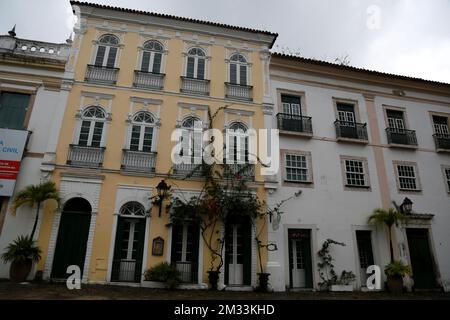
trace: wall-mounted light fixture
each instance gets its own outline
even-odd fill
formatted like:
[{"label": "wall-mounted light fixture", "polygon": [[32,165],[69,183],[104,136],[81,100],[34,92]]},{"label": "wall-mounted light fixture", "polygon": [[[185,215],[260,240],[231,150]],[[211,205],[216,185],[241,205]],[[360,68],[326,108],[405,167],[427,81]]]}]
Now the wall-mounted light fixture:
[{"label": "wall-mounted light fixture", "polygon": [[164,181],[166,180],[161,180],[156,187],[157,191],[157,199],[155,202],[155,204],[159,205],[159,217],[161,217],[161,212],[162,208],[163,200],[168,197],[171,186],[167,185],[168,184]]}]

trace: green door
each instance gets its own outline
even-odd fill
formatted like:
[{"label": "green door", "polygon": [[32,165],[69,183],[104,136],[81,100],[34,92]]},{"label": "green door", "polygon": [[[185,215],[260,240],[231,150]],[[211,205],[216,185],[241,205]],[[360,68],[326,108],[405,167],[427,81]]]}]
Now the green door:
[{"label": "green door", "polygon": [[251,285],[252,244],[251,231],[251,222],[249,218],[236,216],[228,217],[225,229],[225,284],[232,286],[247,286]]},{"label": "green door", "polygon": [[410,257],[412,271],[414,282],[414,287],[418,289],[428,289],[436,287],[436,278],[429,246],[428,231],[427,229],[418,229],[408,228],[406,231],[407,235]]},{"label": "green door", "polygon": [[79,266],[82,275],[83,273],[87,243],[91,218],[91,206],[87,201],[81,198],[75,198],[68,201],[64,208],[61,217],[52,267],[51,278],[63,279],[68,277],[66,271],[68,266],[73,265]]},{"label": "green door", "polygon": [[289,229],[288,234],[289,267],[289,282],[291,288],[313,288],[312,277],[312,267],[311,250],[310,229]]},{"label": "green door", "polygon": [[145,238],[145,234],[146,218],[129,218],[120,216],[118,219],[116,235],[112,270],[111,281],[134,282],[138,283],[141,281],[143,257]]}]

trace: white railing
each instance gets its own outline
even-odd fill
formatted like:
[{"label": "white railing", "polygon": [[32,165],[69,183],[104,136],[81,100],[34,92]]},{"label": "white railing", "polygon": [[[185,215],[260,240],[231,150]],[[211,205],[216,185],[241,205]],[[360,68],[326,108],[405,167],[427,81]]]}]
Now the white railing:
[{"label": "white railing", "polygon": [[236,84],[226,83],[226,96],[227,98],[231,98],[251,101],[253,98],[252,93],[253,95],[253,88],[252,86],[248,86]]},{"label": "white railing", "polygon": [[156,153],[152,152],[147,152],[127,150],[123,150],[122,159],[122,169],[126,171],[155,172]]},{"label": "white railing", "polygon": [[82,166],[99,167],[102,165],[104,156],[104,149],[106,148],[100,147],[89,147],[85,146],[69,145],[69,152],[68,157],[67,164],[74,165]]},{"label": "white railing", "polygon": [[54,43],[31,40],[22,39],[14,38],[7,36],[0,36],[0,50],[3,49],[11,50],[16,54],[31,56],[42,58],[46,58],[55,59],[63,61],[66,61],[69,55],[70,44],[66,44]]},{"label": "white railing", "polygon": [[100,66],[88,65],[87,68],[86,72],[85,79],[87,82],[94,82],[104,84],[116,84],[118,72],[120,70],[117,68],[111,68]]},{"label": "white railing", "polygon": [[185,77],[181,77],[181,92],[197,94],[205,95],[209,95],[209,80],[199,79],[189,78]]},{"label": "white railing", "polygon": [[242,178],[246,180],[254,180],[255,174],[255,165],[253,164],[227,164],[229,172],[238,178]]},{"label": "white railing", "polygon": [[163,89],[163,84],[165,75],[164,74],[160,74],[135,70],[134,81],[134,86],[137,87],[156,89],[160,90]]},{"label": "white railing", "polygon": [[193,163],[191,164],[186,163],[182,163],[180,164],[175,164],[173,168],[174,170],[174,174],[179,175],[190,176],[195,177],[199,177],[203,175],[202,171],[202,167],[201,164],[197,164]]}]

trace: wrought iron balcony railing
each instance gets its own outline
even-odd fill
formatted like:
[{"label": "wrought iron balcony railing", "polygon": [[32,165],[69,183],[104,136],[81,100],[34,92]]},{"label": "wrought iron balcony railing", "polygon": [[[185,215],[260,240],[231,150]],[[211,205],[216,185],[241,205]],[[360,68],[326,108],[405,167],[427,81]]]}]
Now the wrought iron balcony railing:
[{"label": "wrought iron balcony railing", "polygon": [[234,178],[247,180],[251,181],[254,181],[255,177],[255,164],[245,163],[243,164],[230,164],[224,165],[225,171],[223,176],[232,175]]},{"label": "wrought iron balcony railing", "polygon": [[118,71],[119,73],[119,68],[113,68],[109,67],[92,65],[88,65],[87,68],[85,77],[85,81],[93,83],[97,83],[111,85],[115,85],[117,81]]},{"label": "wrought iron balcony railing", "polygon": [[140,71],[135,69],[134,74],[134,84],[133,82],[134,87],[152,89],[158,90],[162,90],[165,76],[165,74],[156,73]]},{"label": "wrought iron balcony railing", "polygon": [[173,168],[174,174],[178,176],[191,177],[203,177],[203,168],[201,164],[202,163],[196,163],[193,159],[192,163],[186,163],[174,164]]},{"label": "wrought iron balcony railing", "polygon": [[209,95],[209,91],[210,81],[205,79],[200,79],[184,77],[181,77],[181,87],[180,91],[186,93],[202,95]]},{"label": "wrought iron balcony railing", "polygon": [[276,117],[277,117],[277,122],[279,130],[305,133],[312,134],[312,118],[307,116],[303,116],[295,115],[284,113],[278,113]]},{"label": "wrought iron balcony railing", "polygon": [[359,123],[347,121],[336,120],[334,123],[336,132],[336,138],[352,139],[364,141],[368,141],[367,127],[367,123]]},{"label": "wrought iron balcony railing", "polygon": [[436,149],[441,150],[446,150],[450,151],[450,134],[433,134],[433,138],[435,143]]},{"label": "wrought iron balcony railing", "polygon": [[226,89],[226,97],[229,98],[248,101],[252,101],[253,99],[253,87],[251,86],[236,84],[229,83],[225,83]]},{"label": "wrought iron balcony railing", "polygon": [[145,172],[150,173],[155,171],[156,153],[154,152],[149,152],[135,151],[124,149],[122,155],[122,169],[126,171],[130,171]]},{"label": "wrought iron balcony railing", "polygon": [[188,262],[174,261],[176,262],[172,262],[172,265],[179,271],[182,284],[183,283],[197,283],[198,281],[198,263],[196,262]]},{"label": "wrought iron balcony railing", "polygon": [[112,267],[111,277],[111,281],[116,282],[141,282],[142,266],[142,261],[137,260],[116,259],[118,260],[113,260]]},{"label": "wrought iron balcony railing", "polygon": [[97,167],[101,167],[103,162],[105,147],[92,147],[86,146],[70,145],[69,148],[67,163],[68,164],[76,166]]},{"label": "wrought iron balcony railing", "polygon": [[389,144],[408,145],[413,146],[417,146],[417,143],[416,134],[414,130],[401,129],[397,128],[390,127],[386,128],[387,140]]}]

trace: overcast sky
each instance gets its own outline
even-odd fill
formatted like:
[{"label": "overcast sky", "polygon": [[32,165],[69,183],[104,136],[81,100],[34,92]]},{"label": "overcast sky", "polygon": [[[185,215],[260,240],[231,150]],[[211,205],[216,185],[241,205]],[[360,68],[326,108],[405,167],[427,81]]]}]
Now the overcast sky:
[{"label": "overcast sky", "polygon": [[[381,71],[417,77],[450,83],[450,0],[305,0],[180,0],[91,0],[96,3],[188,17],[266,30],[280,33],[273,50],[289,53],[299,53],[304,56],[333,62],[336,57],[343,57],[347,55],[351,65]],[[70,22],[71,13],[69,0],[0,0],[0,33],[5,34],[15,23],[18,37],[47,41],[64,42],[70,33]]]}]

